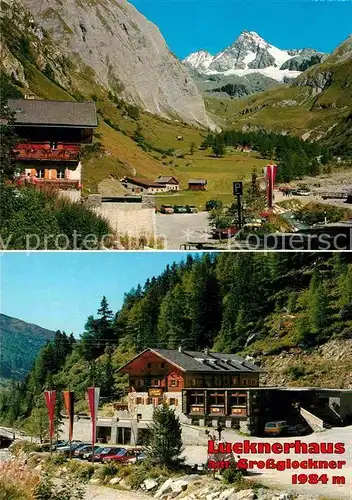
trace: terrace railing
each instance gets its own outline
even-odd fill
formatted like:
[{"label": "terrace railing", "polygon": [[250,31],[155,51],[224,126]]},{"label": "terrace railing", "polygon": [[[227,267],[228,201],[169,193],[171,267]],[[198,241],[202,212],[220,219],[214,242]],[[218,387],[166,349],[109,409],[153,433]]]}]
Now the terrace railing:
[{"label": "terrace railing", "polygon": [[70,161],[74,162],[79,160],[80,156],[80,145],[77,143],[57,143],[57,147],[51,147],[50,143],[42,142],[33,142],[29,143],[18,143],[14,149],[17,160],[28,161],[38,160],[39,161]]}]

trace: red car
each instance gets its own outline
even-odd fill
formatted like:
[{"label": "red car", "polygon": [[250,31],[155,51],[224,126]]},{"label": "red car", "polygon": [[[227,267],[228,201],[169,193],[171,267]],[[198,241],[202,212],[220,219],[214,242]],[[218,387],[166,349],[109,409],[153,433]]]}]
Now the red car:
[{"label": "red car", "polygon": [[232,225],[228,227],[221,229],[213,229],[212,233],[212,237],[216,239],[225,239],[233,237],[239,230],[236,226]]},{"label": "red car", "polygon": [[[100,449],[102,450],[97,452],[99,453],[94,454],[94,461],[103,461],[104,458],[116,455],[120,452],[124,450],[123,448],[119,447],[105,447]],[[92,456],[91,456],[87,459],[92,462]]]},{"label": "red car", "polygon": [[133,462],[137,461],[138,456],[142,453],[140,449],[122,449],[120,452],[113,455],[108,454],[110,455],[104,457],[102,461],[105,463],[110,461],[114,461],[122,463],[127,462]]}]

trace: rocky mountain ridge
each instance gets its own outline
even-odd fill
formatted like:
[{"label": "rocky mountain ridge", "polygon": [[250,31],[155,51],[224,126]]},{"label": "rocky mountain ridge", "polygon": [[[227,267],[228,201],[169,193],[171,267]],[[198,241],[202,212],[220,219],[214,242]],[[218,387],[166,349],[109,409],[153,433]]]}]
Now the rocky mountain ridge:
[{"label": "rocky mountain ridge", "polygon": [[86,93],[97,88],[113,92],[122,98],[153,114],[209,128],[214,127],[206,114],[203,101],[187,70],[170,51],[157,27],[146,19],[134,6],[124,0],[66,0],[63,4],[61,0],[7,0],[2,2],[2,21],[4,25],[2,43],[2,67],[24,86],[28,85],[23,58],[28,62],[28,53],[32,56],[29,62],[54,79],[67,90],[81,91],[83,80]]},{"label": "rocky mountain ridge", "polygon": [[313,49],[289,50],[282,50],[268,43],[255,32],[251,31],[243,31],[233,44],[214,56],[204,50],[191,54],[182,61],[188,67],[193,68],[206,75],[216,74],[241,76],[255,72],[261,73],[268,77],[273,78],[281,82],[288,78],[294,78],[311,65],[321,61],[324,54]]}]

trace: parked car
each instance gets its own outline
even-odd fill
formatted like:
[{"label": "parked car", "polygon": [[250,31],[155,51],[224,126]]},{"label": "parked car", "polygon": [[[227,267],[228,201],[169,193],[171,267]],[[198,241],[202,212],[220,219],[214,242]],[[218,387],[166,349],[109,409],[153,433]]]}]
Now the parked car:
[{"label": "parked car", "polygon": [[300,189],[296,191],[296,195],[301,196],[308,196],[310,195],[310,191],[305,189]]},{"label": "parked car", "polygon": [[187,213],[198,213],[198,210],[196,206],[190,205],[186,205],[186,209]]},{"label": "parked car", "polygon": [[288,432],[289,425],[288,427],[287,421],[274,421],[270,422],[266,422],[264,430],[264,434],[272,436],[286,435]]},{"label": "parked car", "polygon": [[185,206],[180,205],[176,205],[173,207],[174,213],[187,213],[187,210]]},{"label": "parked car", "polygon": [[[60,444],[57,444],[56,448],[59,449],[63,448],[64,447],[69,447],[70,442],[68,441],[70,440],[65,440],[67,441],[63,441],[57,442]],[[80,440],[72,440],[71,443],[71,445],[76,445],[82,444],[82,441]]]},{"label": "parked car", "polygon": [[216,239],[225,239],[230,238],[236,234],[239,230],[236,226],[233,225],[226,228],[220,229],[214,228],[212,231],[212,237]]},{"label": "parked car", "polygon": [[[82,447],[79,447],[73,451],[73,456],[77,458],[83,459],[84,455],[90,452],[91,454],[92,450],[92,445],[86,445]],[[97,446],[94,447],[94,452],[100,448]]]},{"label": "parked car", "polygon": [[[92,453],[92,449],[91,449],[89,450],[88,450],[84,453],[82,458],[85,460],[87,460],[91,459]],[[94,454],[99,454],[104,448],[105,447],[98,446],[94,446]]]},{"label": "parked car", "polygon": [[113,461],[121,463],[133,463],[137,462],[138,458],[142,453],[143,452],[139,449],[123,449],[118,453],[114,455],[110,455],[102,459],[103,463]]},{"label": "parked car", "polygon": [[[117,455],[120,451],[124,450],[123,448],[119,447],[102,447],[102,450],[97,453],[95,451],[94,456],[94,461],[101,462],[103,461],[103,459],[108,457],[112,455]],[[92,455],[86,460],[91,461],[92,461]]]},{"label": "parked car", "polygon": [[172,206],[170,205],[162,205],[160,209],[160,213],[167,214],[173,214],[174,212],[174,210]]},{"label": "parked car", "polygon": [[57,448],[57,453],[62,454],[66,456],[68,456],[70,452],[70,447],[73,455],[74,453],[74,452],[88,445],[86,444],[88,443],[71,443],[71,448],[70,445],[69,445]]}]

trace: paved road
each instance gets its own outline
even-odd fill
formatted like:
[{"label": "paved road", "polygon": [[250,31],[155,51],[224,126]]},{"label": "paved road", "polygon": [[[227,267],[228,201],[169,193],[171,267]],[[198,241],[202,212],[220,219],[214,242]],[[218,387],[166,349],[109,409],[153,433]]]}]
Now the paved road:
[{"label": "paved road", "polygon": [[156,218],[156,230],[157,236],[161,237],[165,242],[165,249],[171,250],[174,249],[179,250],[181,244],[185,243],[188,241],[207,242],[209,239],[209,235],[208,212],[200,212],[196,214],[163,214],[157,213]]},{"label": "paved road", "polygon": [[[283,460],[286,458],[290,458],[294,460],[305,460],[310,457],[316,460],[346,460],[346,466],[340,470],[324,469],[326,470],[305,470],[301,469],[284,471],[270,470],[263,471],[256,468],[251,471],[257,474],[252,478],[264,484],[289,489],[307,494],[327,496],[352,500],[352,426],[341,428],[334,428],[321,432],[301,437],[301,442],[313,443],[330,442],[335,443],[340,442],[345,444],[346,453],[342,455],[314,455],[310,456],[289,454],[285,455],[277,455],[269,456],[264,454],[248,455],[241,454],[241,458],[246,458],[252,460],[265,460],[272,457],[276,460]],[[314,473],[321,474],[326,473],[329,478],[329,482],[325,485],[320,483],[315,485],[292,485],[292,475],[296,473],[299,474],[303,473],[306,474]],[[205,463],[207,456],[206,446],[188,446],[186,449],[187,462],[191,464],[200,463]],[[293,442],[296,438],[262,438],[252,437],[251,442]],[[232,431],[224,431],[224,439],[228,442],[241,442],[246,438],[236,434]],[[337,486],[332,484],[332,476],[345,476],[346,484]]]}]

